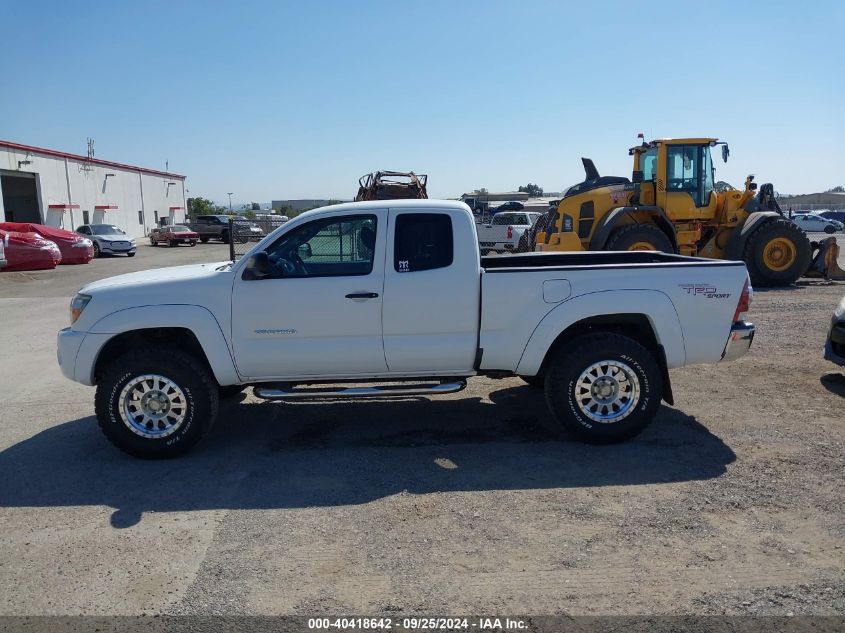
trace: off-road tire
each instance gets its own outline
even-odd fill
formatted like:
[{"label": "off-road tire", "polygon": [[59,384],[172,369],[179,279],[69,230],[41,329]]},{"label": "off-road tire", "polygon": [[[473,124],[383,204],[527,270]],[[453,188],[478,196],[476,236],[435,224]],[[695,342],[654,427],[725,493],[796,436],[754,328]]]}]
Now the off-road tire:
[{"label": "off-road tire", "polygon": [[223,230],[220,235],[220,239],[224,244],[228,244],[230,240],[230,235],[228,230]]},{"label": "off-road tire", "polygon": [[[111,362],[98,373],[98,381],[95,399],[95,410],[98,424],[109,441],[121,450],[135,457],[146,459],[172,458],[184,454],[211,431],[218,411],[218,385],[205,364],[187,352],[160,346],[153,346],[145,349],[129,351]],[[137,434],[125,424],[120,414],[120,393],[129,380],[145,374],[159,374],[176,383],[183,392],[187,402],[187,413],[181,426],[170,435],[162,438],[147,438]]]},{"label": "off-road tire", "polygon": [[[585,335],[569,343],[555,354],[546,370],[545,383],[546,400],[551,413],[564,429],[579,439],[589,443],[600,444],[618,443],[638,435],[653,419],[661,402],[663,387],[661,370],[653,354],[635,340],[623,335],[608,332]],[[615,361],[623,363],[633,371],[639,382],[639,395],[627,416],[615,422],[598,422],[585,415],[576,399],[576,384],[580,376],[591,366],[602,361]]]},{"label": "off-road tire", "polygon": [[176,247],[178,244],[176,240],[169,240],[169,247]]},{"label": "off-road tire", "polygon": [[646,242],[654,246],[654,250],[670,253],[674,253],[674,249],[670,240],[663,231],[656,226],[648,224],[632,224],[623,227],[615,231],[608,240],[603,250],[614,251],[628,251],[637,243]]},{"label": "off-road tire", "polygon": [[519,378],[532,387],[542,389],[545,387],[545,374],[539,374],[534,376],[519,376]]},{"label": "off-road tire", "polygon": [[201,236],[200,241],[204,244],[209,242],[209,238],[207,237],[202,237]]},{"label": "off-road tire", "polygon": [[157,247],[158,243],[153,237],[150,237],[150,242],[151,246],[156,247]]},{"label": "off-road tire", "polygon": [[[767,222],[752,232],[747,241],[743,253],[742,259],[746,264],[750,277],[753,286],[782,286],[792,284],[803,275],[809,267],[811,260],[811,245],[805,233],[793,223],[785,219],[778,218]],[[764,247],[774,238],[782,238],[790,240],[796,249],[795,261],[787,268],[781,271],[773,270],[766,266],[764,259]]]}]

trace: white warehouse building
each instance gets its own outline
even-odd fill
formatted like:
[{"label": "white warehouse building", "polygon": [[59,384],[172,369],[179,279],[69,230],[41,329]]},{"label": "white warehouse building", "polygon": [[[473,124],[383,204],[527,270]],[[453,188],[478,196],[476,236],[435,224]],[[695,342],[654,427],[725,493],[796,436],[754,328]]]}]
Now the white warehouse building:
[{"label": "white warehouse building", "polygon": [[150,229],[162,223],[181,223],[185,221],[186,203],[185,176],[78,155],[0,140],[0,221],[41,223],[70,230],[87,223],[102,223],[116,225],[133,238],[147,235]]}]

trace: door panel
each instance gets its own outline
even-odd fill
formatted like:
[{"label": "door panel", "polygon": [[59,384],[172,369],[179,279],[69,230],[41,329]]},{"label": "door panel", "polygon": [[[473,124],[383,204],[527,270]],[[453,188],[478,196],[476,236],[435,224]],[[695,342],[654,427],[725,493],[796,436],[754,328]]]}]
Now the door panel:
[{"label": "door panel", "polygon": [[[258,379],[353,375],[386,373],[381,322],[384,271],[385,239],[388,221],[387,210],[369,211],[333,216],[334,224],[323,228],[309,239],[307,251],[294,248],[299,235],[308,235],[308,227],[325,219],[297,225],[280,236],[267,250],[273,256],[292,247],[304,256],[293,272],[280,278],[236,279],[233,290],[232,321],[235,358],[239,372],[245,376]],[[374,223],[375,243],[373,248],[366,247],[361,239],[362,226],[373,227],[358,220],[370,216]],[[347,298],[356,294],[367,296],[360,298]]]},{"label": "door panel", "polygon": [[[389,233],[392,237],[385,263],[385,275],[383,317],[385,355],[390,372],[409,374],[417,372],[471,372],[475,361],[479,320],[480,282],[479,249],[465,247],[476,243],[476,235],[466,215],[455,211],[426,209],[424,213],[410,209],[390,211]],[[451,228],[451,261],[445,265],[449,258],[442,243],[444,225],[434,226],[423,217],[431,215],[447,218]],[[406,236],[397,235],[397,225]]]}]

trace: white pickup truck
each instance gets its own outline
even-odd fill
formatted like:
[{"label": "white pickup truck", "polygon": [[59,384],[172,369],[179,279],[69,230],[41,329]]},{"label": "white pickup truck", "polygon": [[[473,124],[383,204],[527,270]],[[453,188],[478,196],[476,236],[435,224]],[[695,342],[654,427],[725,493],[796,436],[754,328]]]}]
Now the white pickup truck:
[{"label": "white pickup truck", "polygon": [[694,363],[710,363],[740,357],[751,345],[755,327],[743,321],[751,295],[745,264],[649,252],[542,253],[486,258],[479,257],[473,215],[464,203],[432,200],[403,200],[342,204],[303,213],[266,237],[239,261],[158,269],[118,276],[86,285],[71,302],[71,326],[58,333],[58,360],[65,377],[96,388],[95,405],[97,420],[108,439],[127,453],[148,459],[183,454],[209,431],[217,413],[219,398],[250,385],[259,399],[278,400],[441,394],[461,390],[472,375],[521,376],[531,385],[543,386],[553,417],[572,434],[590,442],[609,443],[635,436],[652,420],[662,399],[672,403],[668,369]]},{"label": "white pickup truck", "polygon": [[495,253],[516,252],[520,239],[525,232],[533,226],[542,214],[538,212],[518,211],[506,211],[497,213],[493,216],[489,224],[481,224],[477,225],[479,249],[482,254]]}]

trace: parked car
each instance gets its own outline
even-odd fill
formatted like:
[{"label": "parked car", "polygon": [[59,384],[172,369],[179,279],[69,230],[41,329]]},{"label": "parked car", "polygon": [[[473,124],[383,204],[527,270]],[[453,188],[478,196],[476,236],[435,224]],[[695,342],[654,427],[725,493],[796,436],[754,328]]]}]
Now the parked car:
[{"label": "parked car", "polygon": [[[161,458],[183,454],[206,434],[213,424],[221,391],[253,385],[255,396],[268,401],[386,396],[433,395],[461,391],[471,375],[518,375],[531,384],[543,384],[552,416],[574,436],[595,443],[619,442],[637,435],[653,420],[662,399],[672,403],[668,369],[691,364],[733,360],[748,351],[756,328],[744,320],[752,296],[745,264],[654,252],[545,253],[479,258],[473,216],[464,203],[441,200],[398,200],[340,204],[307,212],[288,222],[239,260],[143,271],[91,283],[81,289],[71,304],[71,326],[58,333],[58,362],[65,377],[96,388],[95,409],[100,428],[115,446],[138,457]],[[325,384],[352,383],[350,389]]]},{"label": "parked car", "polygon": [[194,247],[201,236],[196,232],[183,225],[167,225],[167,226],[152,229],[150,233],[150,242],[152,246],[157,246],[162,243],[167,243],[170,247],[174,247],[180,244],[187,244]]},{"label": "parked car", "polygon": [[[188,228],[198,233],[201,242],[206,243],[211,239],[219,239],[225,243],[230,243],[230,216],[224,215],[199,215],[187,224]],[[243,216],[235,216],[231,218],[235,224],[236,242],[257,241],[265,235],[264,231],[254,222]]]},{"label": "parked car", "polygon": [[830,234],[841,231],[845,228],[845,224],[841,222],[823,217],[819,215],[807,213],[794,215],[791,219],[792,222],[807,232],[824,232]]},{"label": "parked car", "polygon": [[537,212],[526,212],[505,212],[494,215],[490,223],[477,225],[477,231],[479,247],[483,254],[490,253],[516,252],[522,235],[535,224],[542,214]]},{"label": "parked car", "polygon": [[843,297],[838,306],[834,311],[825,347],[825,359],[833,362],[839,365],[845,366],[845,297]]},{"label": "parked car", "polygon": [[829,220],[834,220],[839,222],[845,224],[845,210],[826,210],[813,213]]},{"label": "parked car", "polygon": [[0,230],[0,237],[3,241],[6,261],[6,266],[2,268],[2,272],[53,269],[62,261],[61,253],[56,243],[46,239],[36,233]]},{"label": "parked car", "polygon": [[93,241],[77,233],[56,227],[32,223],[2,222],[0,226],[1,230],[35,233],[56,244],[61,252],[61,264],[87,264],[93,259],[94,255]]},{"label": "parked car", "polygon": [[517,201],[508,201],[498,206],[495,210],[496,213],[500,212],[509,211],[520,211],[524,210],[524,206],[521,202]]},{"label": "parked car", "polygon": [[105,224],[86,224],[78,227],[75,232],[90,238],[93,242],[94,252],[94,256],[98,257],[104,254],[124,254],[132,258],[136,252],[136,245],[134,240],[128,237],[124,231],[113,225]]}]

